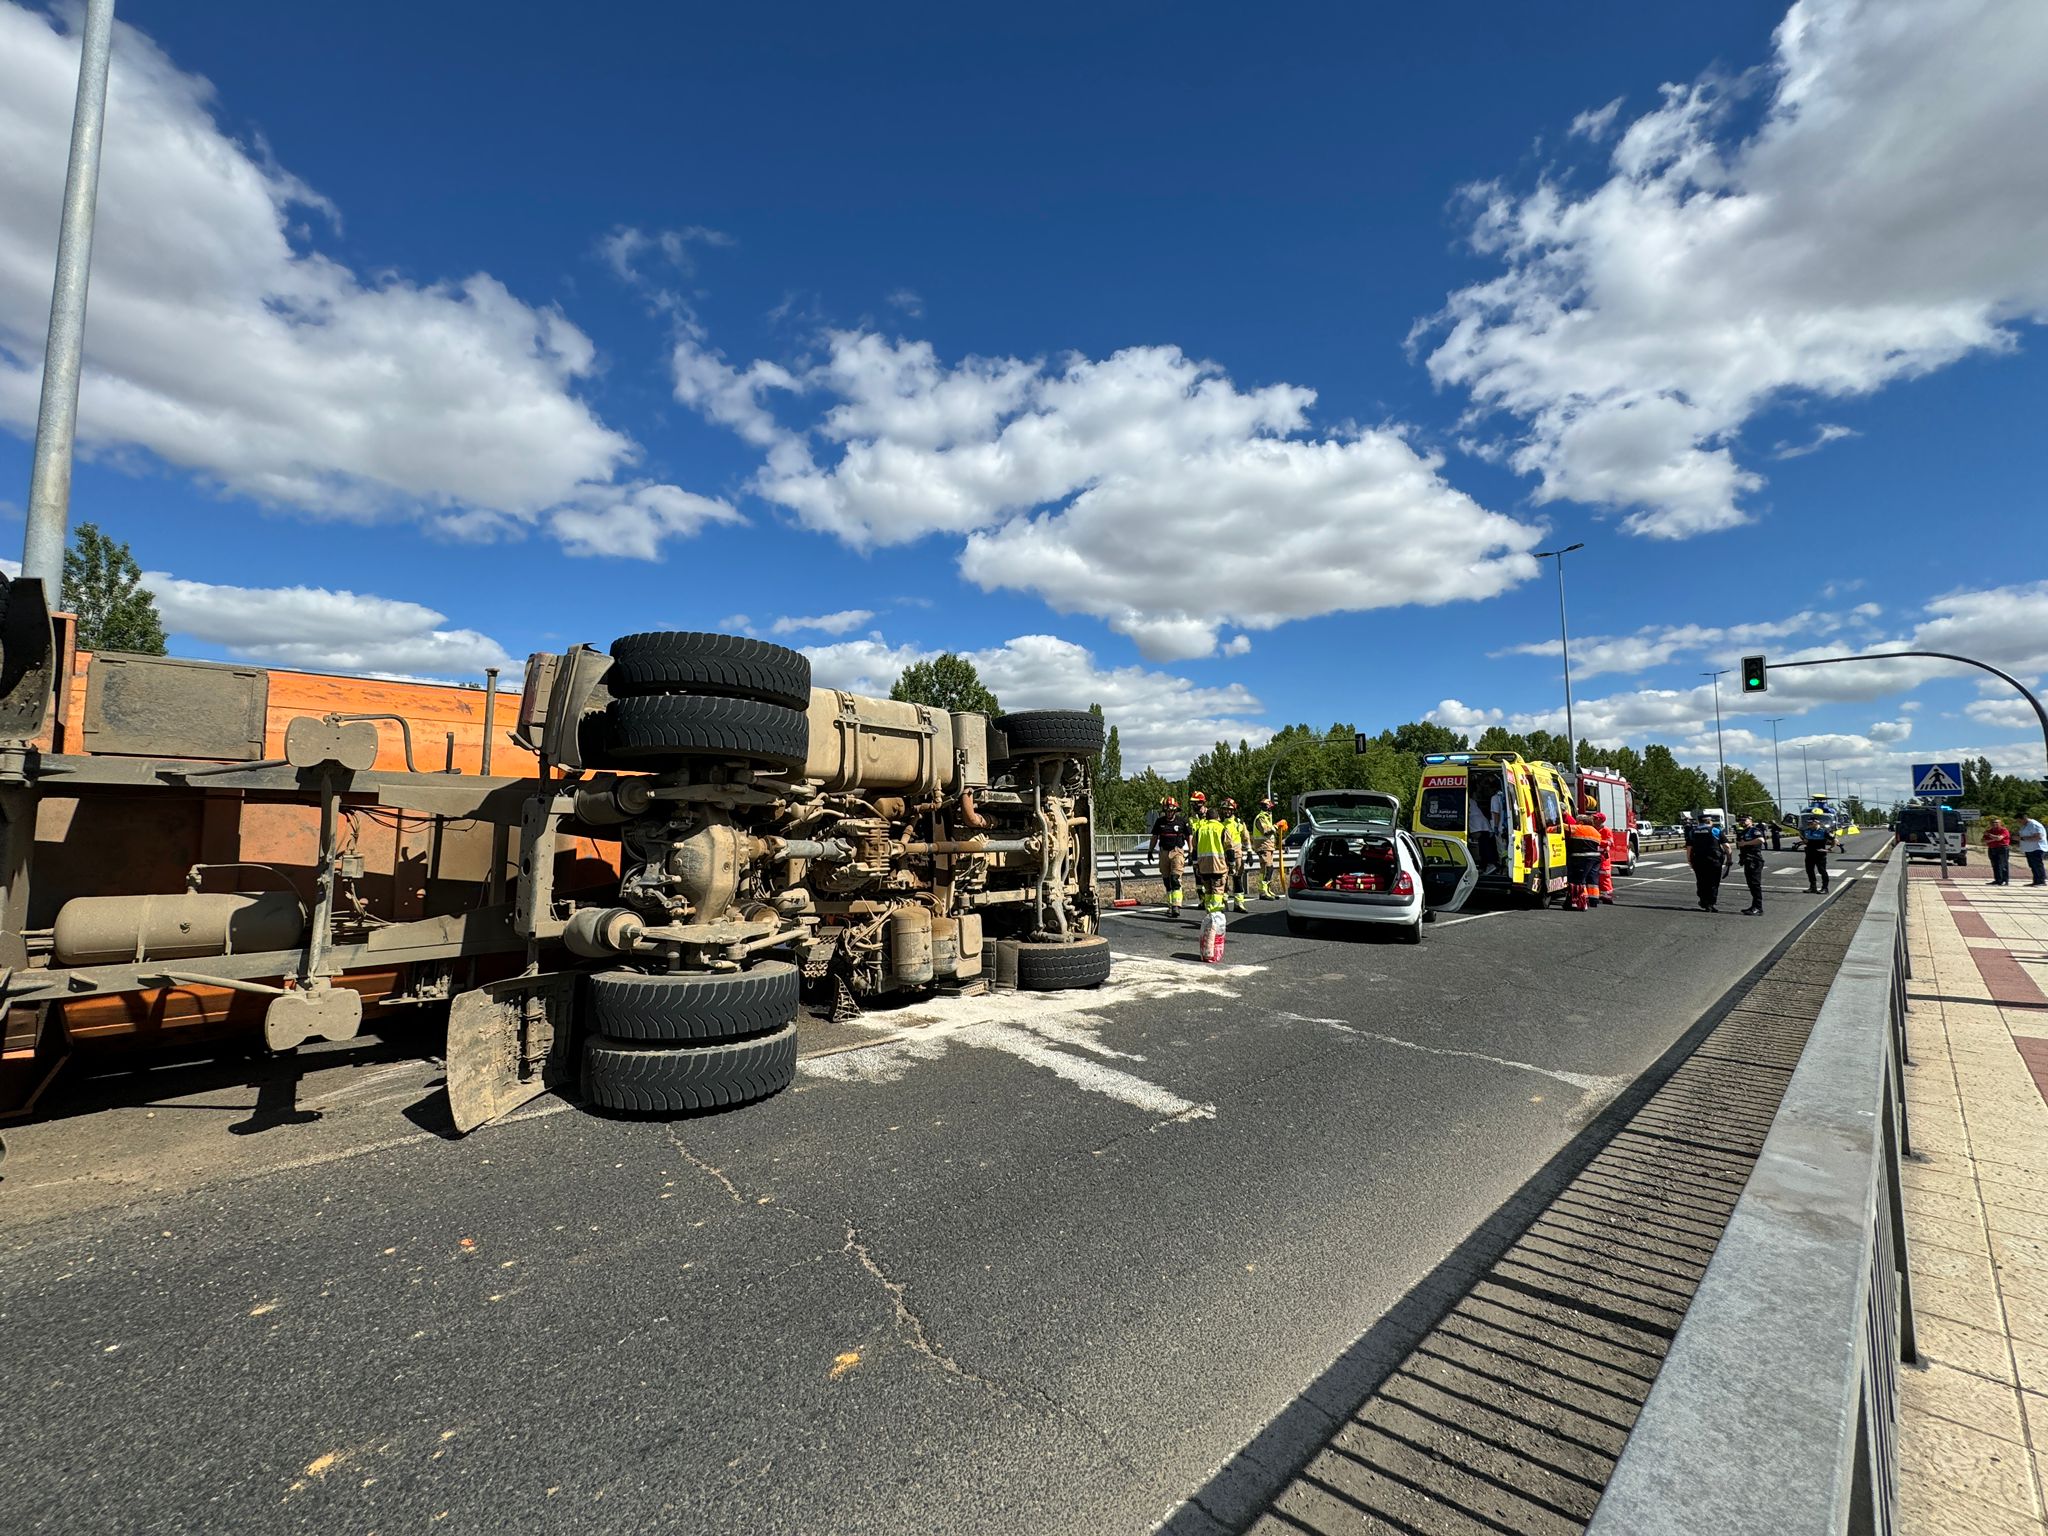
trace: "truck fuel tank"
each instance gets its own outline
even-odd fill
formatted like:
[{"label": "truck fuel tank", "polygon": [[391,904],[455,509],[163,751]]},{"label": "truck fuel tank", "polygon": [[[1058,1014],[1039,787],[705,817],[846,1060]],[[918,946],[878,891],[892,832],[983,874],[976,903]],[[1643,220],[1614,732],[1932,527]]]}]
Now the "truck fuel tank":
[{"label": "truck fuel tank", "polygon": [[813,689],[809,711],[809,753],[804,776],[826,790],[951,792],[957,789],[958,769],[954,756],[953,719],[947,712],[926,706],[832,690]]}]

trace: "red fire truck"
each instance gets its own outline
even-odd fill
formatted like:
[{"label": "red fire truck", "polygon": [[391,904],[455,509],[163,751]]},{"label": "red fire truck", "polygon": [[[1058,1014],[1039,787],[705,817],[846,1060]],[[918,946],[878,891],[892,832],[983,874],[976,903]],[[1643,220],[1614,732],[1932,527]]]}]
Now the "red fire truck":
[{"label": "red fire truck", "polygon": [[1582,767],[1578,775],[1578,792],[1582,808],[1595,808],[1604,813],[1612,866],[1618,872],[1631,873],[1638,855],[1640,840],[1636,822],[1632,788],[1626,779],[1608,770]]}]

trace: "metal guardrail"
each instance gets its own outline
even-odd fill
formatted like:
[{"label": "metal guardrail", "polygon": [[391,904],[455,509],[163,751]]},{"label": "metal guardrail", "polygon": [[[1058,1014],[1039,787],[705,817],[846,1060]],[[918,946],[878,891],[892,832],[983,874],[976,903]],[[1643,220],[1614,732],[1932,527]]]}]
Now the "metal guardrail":
[{"label": "metal guardrail", "polygon": [[1898,1364],[1916,1357],[1898,1168],[1908,1140],[1903,1085],[1907,976],[1905,859],[1894,849],[1817,1019],[1755,1166],[1594,1515],[1588,1536],[1665,1536],[1710,1531],[1719,1536],[1880,1536],[1897,1528]]}]

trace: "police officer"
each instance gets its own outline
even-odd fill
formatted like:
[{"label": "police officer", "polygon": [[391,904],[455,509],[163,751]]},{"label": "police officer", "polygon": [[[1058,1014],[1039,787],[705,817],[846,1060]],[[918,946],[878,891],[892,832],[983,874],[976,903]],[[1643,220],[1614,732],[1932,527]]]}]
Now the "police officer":
[{"label": "police officer", "polygon": [[1271,799],[1264,799],[1251,827],[1261,874],[1259,893],[1261,899],[1274,900],[1280,893],[1274,889],[1277,878],[1279,836],[1277,824],[1273,815],[1274,803]]},{"label": "police officer", "polygon": [[1765,830],[1752,816],[1744,815],[1736,839],[1739,859],[1752,902],[1743,911],[1743,915],[1763,915],[1763,883]]},{"label": "police officer", "polygon": [[1173,796],[1162,797],[1159,811],[1153,824],[1147,856],[1158,858],[1168,909],[1178,916],[1183,904],[1182,881],[1191,829]]},{"label": "police officer", "polygon": [[1224,820],[1210,811],[1204,793],[1197,791],[1191,797],[1190,833],[1193,843],[1199,900],[1204,913],[1222,913],[1224,909],[1224,892],[1228,869]]},{"label": "police officer", "polygon": [[1729,863],[1729,853],[1723,841],[1719,825],[1709,821],[1701,814],[1694,818],[1687,840],[1687,857],[1694,873],[1699,906],[1702,911],[1717,912],[1718,892]]},{"label": "police officer", "polygon": [[1230,904],[1234,911],[1247,912],[1248,874],[1251,851],[1251,832],[1240,816],[1235,798],[1226,798],[1223,803],[1223,815]]},{"label": "police officer", "polygon": [[1824,816],[1815,811],[1807,816],[1802,826],[1801,837],[1805,858],[1805,870],[1810,893],[1824,893],[1830,888],[1830,874],[1827,863],[1827,855],[1835,845],[1833,835]]}]

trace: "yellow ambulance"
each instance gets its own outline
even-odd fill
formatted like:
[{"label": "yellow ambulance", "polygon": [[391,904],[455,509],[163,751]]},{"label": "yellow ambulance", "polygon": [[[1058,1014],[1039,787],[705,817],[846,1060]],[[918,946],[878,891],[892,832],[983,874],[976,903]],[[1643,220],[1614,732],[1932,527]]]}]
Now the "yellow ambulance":
[{"label": "yellow ambulance", "polygon": [[1567,775],[1552,763],[1528,760],[1516,753],[1460,752],[1425,755],[1421,765],[1421,781],[1412,817],[1414,831],[1463,839],[1478,873],[1478,890],[1515,894],[1537,905],[1568,887],[1563,820],[1573,801]]}]

